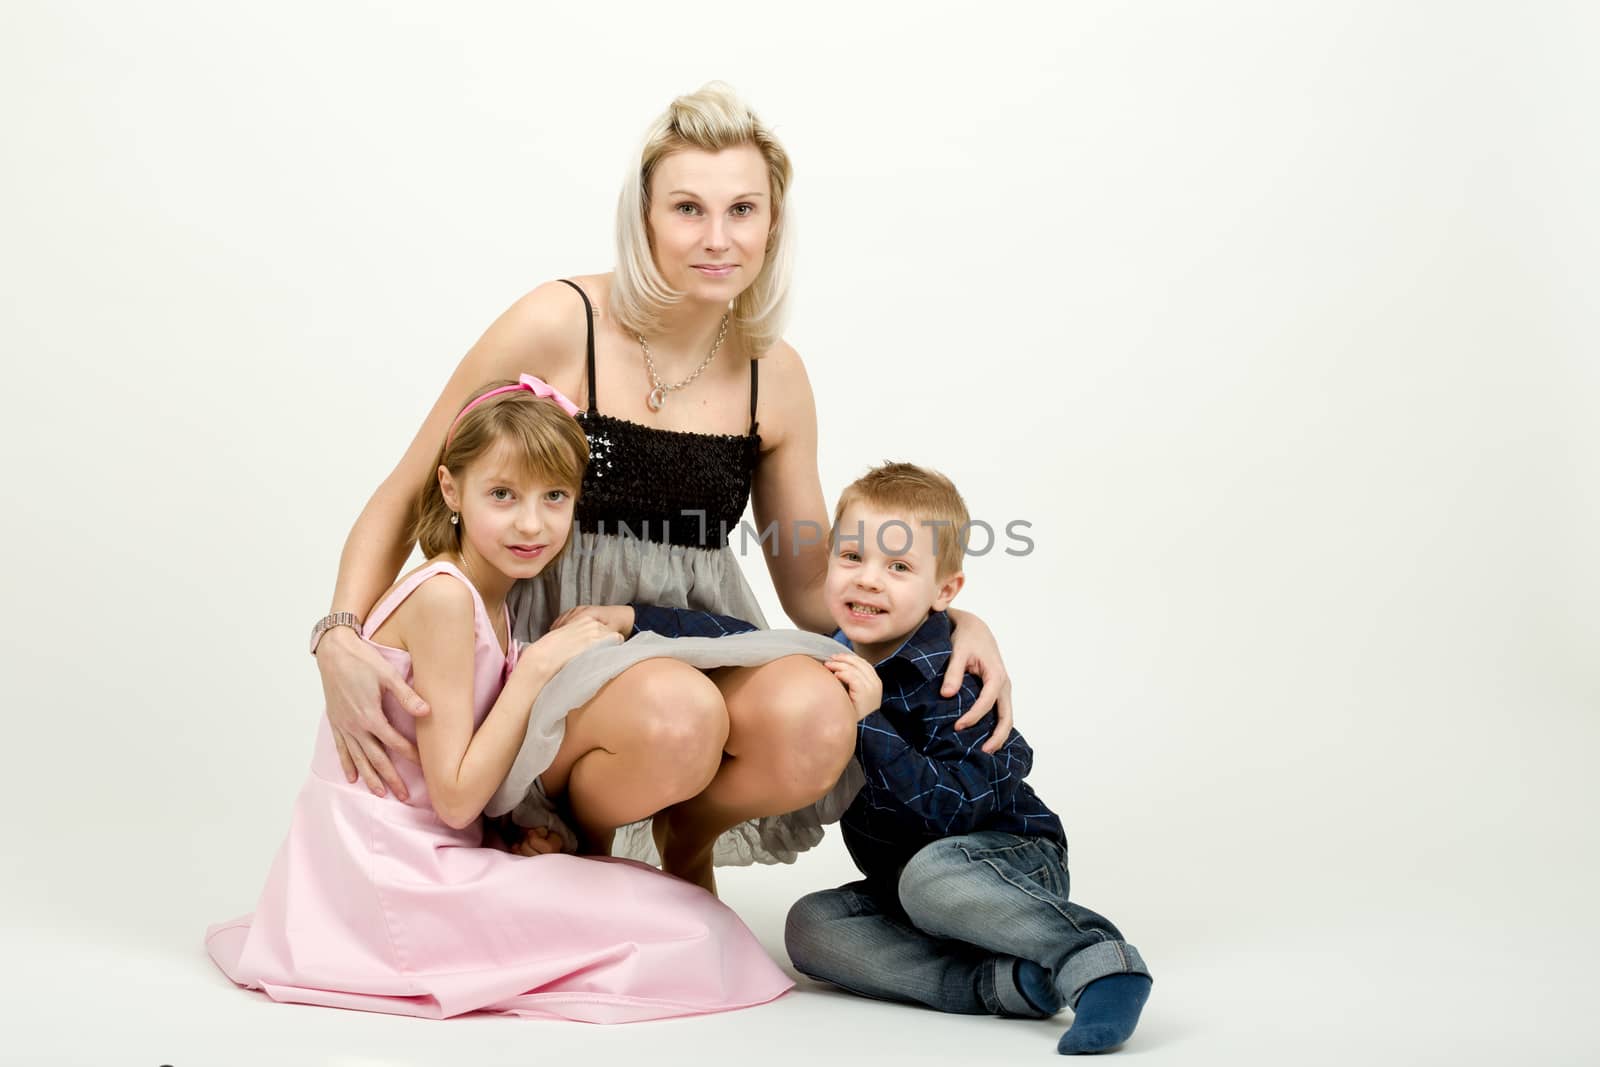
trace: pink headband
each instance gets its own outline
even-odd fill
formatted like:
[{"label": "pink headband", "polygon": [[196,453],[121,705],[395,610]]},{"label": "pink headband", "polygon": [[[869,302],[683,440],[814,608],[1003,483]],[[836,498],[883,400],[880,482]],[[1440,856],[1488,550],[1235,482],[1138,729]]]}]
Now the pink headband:
[{"label": "pink headband", "polygon": [[457,427],[464,416],[474,408],[491,398],[503,394],[526,389],[537,397],[551,399],[570,416],[579,414],[580,408],[560,392],[537,377],[523,373],[517,383],[493,389],[475,398],[463,408],[451,425],[446,437],[445,445],[447,449]]}]

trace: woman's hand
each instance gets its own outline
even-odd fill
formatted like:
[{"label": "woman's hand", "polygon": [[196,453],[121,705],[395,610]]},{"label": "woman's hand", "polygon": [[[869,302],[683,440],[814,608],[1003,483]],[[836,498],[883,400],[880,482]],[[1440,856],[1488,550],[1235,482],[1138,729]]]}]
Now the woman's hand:
[{"label": "woman's hand", "polygon": [[549,630],[554,630],[579,619],[593,618],[620,634],[626,640],[632,633],[635,623],[635,610],[629,605],[606,606],[602,605],[579,605],[568,610],[551,623]]},{"label": "woman's hand", "polygon": [[315,654],[324,692],[325,710],[346,780],[353,783],[359,776],[370,791],[384,797],[386,783],[402,801],[409,798],[405,784],[391,762],[391,754],[418,763],[417,748],[394,728],[382,711],[382,694],[387,691],[402,708],[416,717],[429,713],[428,705],[408,686],[398,671],[348,627],[339,627],[324,634]]},{"label": "woman's hand", "polygon": [[596,618],[586,615],[552,628],[536,641],[523,647],[519,655],[516,670],[537,670],[551,677],[579,654],[597,645],[620,644],[624,638],[617,630]]},{"label": "woman's hand", "polygon": [[881,682],[872,666],[859,656],[852,653],[843,652],[831,656],[824,664],[844,686],[856,711],[858,722],[878,709],[882,703],[882,689]]},{"label": "woman's hand", "polygon": [[964,673],[972,673],[983,679],[983,686],[972,708],[953,725],[957,731],[977,724],[992,707],[997,711],[997,725],[990,737],[980,748],[991,755],[1004,745],[1012,730],[1011,683],[993,634],[982,621],[970,613],[951,609],[948,613],[955,628],[952,635],[952,651],[942,687],[942,696],[952,697],[959,691]]}]

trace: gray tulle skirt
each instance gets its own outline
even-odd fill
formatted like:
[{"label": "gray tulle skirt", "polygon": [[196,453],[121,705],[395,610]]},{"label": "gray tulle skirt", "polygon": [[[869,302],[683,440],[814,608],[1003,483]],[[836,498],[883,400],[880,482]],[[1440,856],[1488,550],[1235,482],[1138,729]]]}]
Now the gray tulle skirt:
[{"label": "gray tulle skirt", "polygon": [[[840,645],[820,635],[794,630],[770,630],[731,549],[688,548],[615,535],[578,532],[562,557],[537,578],[517,583],[509,597],[515,638],[526,643],[539,637],[559,614],[575,605],[644,603],[708,611],[740,618],[762,627],[760,631],[717,638],[667,638],[645,632],[619,645],[598,647],[578,655],[543,688],[533,707],[524,742],[505,781],[485,809],[490,816],[509,814],[523,826],[548,826],[567,836],[537,780],[561,747],[567,713],[589,701],[605,683],[641,661],[653,658],[675,658],[703,670],[732,666],[755,666],[798,653],[822,660],[838,652]],[[822,840],[824,825],[838,820],[858,792],[864,778],[853,760],[835,787],[814,805],[793,812],[751,820],[724,833],[716,843],[712,860],[717,866],[789,862]],[[618,829],[613,854],[658,863],[648,819]]]}]

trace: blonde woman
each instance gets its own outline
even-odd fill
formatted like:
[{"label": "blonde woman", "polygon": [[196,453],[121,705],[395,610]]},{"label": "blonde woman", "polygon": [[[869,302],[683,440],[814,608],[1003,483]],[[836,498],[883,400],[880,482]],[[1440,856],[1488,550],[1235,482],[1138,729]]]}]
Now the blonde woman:
[{"label": "blonde woman", "polygon": [[[615,271],[545,283],[519,300],[494,322],[458,365],[405,454],[365,507],[345,543],[330,615],[318,623],[313,644],[343,772],[378,794],[406,791],[391,758],[417,759],[414,748],[381,714],[382,692],[415,715],[428,709],[395,672],[361,643],[355,627],[412,551],[407,503],[424,480],[453,414],[481,382],[533,373],[586,407],[579,416],[591,448],[571,551],[508,598],[520,639],[579,616],[603,614],[597,606],[650,603],[765,621],[728,542],[752,499],[757,529],[777,533],[760,548],[786,614],[808,634],[768,630],[733,640],[636,641],[586,654],[565,671],[569,684],[548,686],[531,716],[527,744],[488,814],[510,811],[522,826],[551,826],[551,804],[575,824],[586,851],[661,861],[665,869],[711,890],[713,863],[786,862],[821,838],[821,823],[842,813],[854,783],[840,779],[853,751],[856,716],[843,689],[820,663],[834,649],[817,634],[833,632],[823,595],[828,517],[817,468],[815,406],[801,357],[780,338],[791,274],[790,160],[773,135],[728,88],[714,84],[674,101],[651,127],[619,200]],[[971,614],[955,613],[956,639],[947,677],[952,692],[967,670],[986,679],[968,723],[995,705],[1001,724],[985,748],[996,748],[1010,731],[1009,681],[991,632]],[[528,836],[525,852],[554,848],[552,835]]]}]

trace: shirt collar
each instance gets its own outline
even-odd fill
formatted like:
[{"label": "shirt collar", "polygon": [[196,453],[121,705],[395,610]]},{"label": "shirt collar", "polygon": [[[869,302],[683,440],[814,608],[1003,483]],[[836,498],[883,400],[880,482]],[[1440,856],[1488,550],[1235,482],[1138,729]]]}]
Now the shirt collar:
[{"label": "shirt collar", "polygon": [[[925,680],[942,674],[951,651],[951,639],[952,627],[946,612],[933,610],[919,627],[900,646],[897,650],[873,666],[878,669],[895,660],[900,660],[908,664]],[[853,646],[842,630],[836,630],[833,639],[854,650]]]}]

